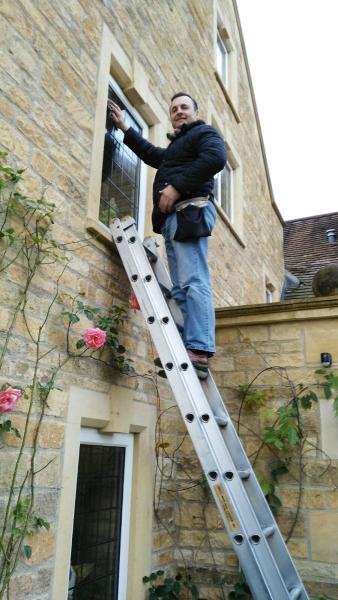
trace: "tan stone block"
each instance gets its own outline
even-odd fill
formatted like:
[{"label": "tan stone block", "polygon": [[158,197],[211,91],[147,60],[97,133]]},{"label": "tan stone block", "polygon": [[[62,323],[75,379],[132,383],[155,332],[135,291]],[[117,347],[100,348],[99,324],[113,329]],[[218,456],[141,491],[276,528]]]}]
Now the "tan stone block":
[{"label": "tan stone block", "polygon": [[281,323],[277,324],[269,326],[270,332],[270,339],[275,340],[285,340],[300,339],[303,331],[301,327],[297,324],[287,323]]},{"label": "tan stone block", "polygon": [[47,155],[43,153],[39,150],[34,150],[32,160],[32,166],[37,173],[51,183],[53,181],[57,171],[55,166],[53,162],[49,159]]},{"label": "tan stone block", "polygon": [[37,487],[52,487],[59,486],[60,482],[60,452],[54,452],[46,450],[39,450],[36,459],[35,466],[37,474],[35,477],[35,482]]},{"label": "tan stone block", "polygon": [[64,104],[63,103],[64,108],[72,117],[77,125],[88,135],[92,135],[93,131],[93,117],[70,91],[71,90],[66,90]]},{"label": "tan stone block", "polygon": [[0,96],[0,114],[8,120],[12,120],[14,116],[14,111],[12,103],[8,102],[8,101],[4,96]]},{"label": "tan stone block", "polygon": [[241,342],[248,340],[253,342],[256,341],[266,341],[269,337],[269,333],[268,326],[258,325],[254,325],[250,327],[242,327],[239,329]]},{"label": "tan stone block", "polygon": [[215,589],[215,587],[198,585],[198,588],[200,595],[201,598],[205,598],[209,600],[220,600],[224,594],[222,594],[218,585]]},{"label": "tan stone block", "polygon": [[[221,385],[225,387],[232,386],[238,386],[249,382],[250,378],[247,371],[235,371],[233,372],[226,372],[223,377],[219,377],[219,381],[215,376],[216,384]],[[217,372],[214,374],[217,376]]]},{"label": "tan stone block", "polygon": [[[8,492],[8,482],[11,480],[17,457],[17,450],[14,451],[10,450],[6,454],[2,453],[1,465],[0,474],[0,488]],[[18,469],[17,476],[17,482],[22,483],[30,467],[30,456],[26,451],[21,458]]]},{"label": "tan stone block", "polygon": [[21,575],[15,576],[11,579],[9,587],[9,600],[20,600],[25,598],[32,592],[33,584],[32,574],[23,574]]},{"label": "tan stone block", "polygon": [[296,519],[296,524],[293,530],[293,537],[306,537],[306,523],[304,513],[300,511],[300,514],[296,515],[296,511],[284,508],[281,508],[278,514],[277,521],[283,535],[289,535],[290,530],[293,526]]},{"label": "tan stone block", "polygon": [[328,507],[334,509],[338,509],[338,489],[336,488],[335,490],[326,492],[327,504]]},{"label": "tan stone block", "polygon": [[170,551],[168,551],[159,553],[158,558],[159,565],[163,567],[164,566],[168,564],[174,560],[174,551],[172,550]]},{"label": "tan stone block", "polygon": [[197,566],[203,565],[210,566],[215,564],[220,567],[224,568],[225,564],[225,556],[224,552],[218,552],[213,550],[212,552],[207,550],[202,550],[198,549],[194,554],[195,561]]},{"label": "tan stone block", "polygon": [[0,331],[7,331],[11,318],[12,315],[11,314],[8,310],[1,308],[0,313]]},{"label": "tan stone block", "polygon": [[88,169],[84,169],[80,163],[76,160],[67,152],[58,146],[52,144],[49,151],[50,156],[58,166],[60,168],[64,171],[69,173],[73,177],[81,180],[85,183],[88,179]]},{"label": "tan stone block", "polygon": [[308,543],[304,540],[297,540],[293,538],[288,543],[288,548],[290,553],[293,558],[298,558],[305,559],[309,558],[309,554]]},{"label": "tan stone block", "polygon": [[317,579],[327,581],[337,579],[335,565],[322,562],[318,562],[306,560],[298,559],[296,563],[297,568],[302,579],[306,581],[308,580],[313,581]]},{"label": "tan stone block", "polygon": [[45,136],[34,124],[31,120],[23,116],[17,118],[16,122],[18,129],[22,131],[33,143],[43,149],[45,149],[49,146]]},{"label": "tan stone block", "polygon": [[37,339],[38,331],[39,333],[40,322],[35,319],[33,319],[30,315],[26,315],[26,320],[24,320],[21,312],[17,317],[15,327],[15,332],[18,336],[22,336],[28,339],[29,335],[27,328],[28,326],[31,336],[35,339]]},{"label": "tan stone block", "polygon": [[9,47],[9,51],[15,58],[16,64],[29,73],[31,77],[35,78],[37,76],[38,66],[38,58],[35,52],[32,51],[31,45],[22,39],[21,37],[13,36],[10,41]]},{"label": "tan stone block", "polygon": [[232,553],[227,553],[226,556],[226,565],[231,568],[234,569],[238,569],[239,565],[239,562],[237,557],[236,554]]},{"label": "tan stone block", "polygon": [[88,81],[84,81],[79,77],[79,73],[74,70],[66,61],[60,61],[58,67],[58,73],[65,82],[71,91],[77,95],[77,97],[81,97],[82,101],[89,106],[93,104],[94,100],[93,93],[88,87]]},{"label": "tan stone block", "polygon": [[43,421],[40,430],[38,438],[38,446],[42,448],[61,448],[63,444],[65,429],[65,424],[55,421],[51,422]]},{"label": "tan stone block", "polygon": [[207,504],[205,511],[205,518],[206,524],[209,529],[222,529],[223,527],[223,522],[221,518],[220,514],[216,505],[214,502]]},{"label": "tan stone block", "polygon": [[55,534],[52,529],[46,530],[45,529],[32,534],[26,539],[26,543],[31,546],[32,550],[32,555],[30,559],[24,561],[28,564],[32,565],[36,565],[46,560],[50,559],[53,555],[55,540]]},{"label": "tan stone block", "polygon": [[43,67],[41,82],[42,87],[53,100],[55,102],[58,104],[63,104],[65,97],[65,87],[64,83],[60,78],[56,76],[55,72],[51,69],[45,64]]},{"label": "tan stone block", "polygon": [[184,503],[182,502],[180,505],[180,522],[185,527],[193,529],[200,529],[205,527],[205,520],[203,514],[203,506],[199,503],[190,502]]},{"label": "tan stone block", "polygon": [[45,132],[49,137],[57,143],[65,146],[68,142],[68,138],[67,133],[53,117],[49,113],[44,111],[42,107],[38,106],[34,109],[32,116],[37,123]]},{"label": "tan stone block", "polygon": [[231,547],[231,542],[229,537],[226,533],[224,529],[222,530],[212,531],[208,531],[208,536],[210,540],[212,547],[218,548],[222,548]]},{"label": "tan stone block", "polygon": [[154,550],[158,550],[165,547],[172,546],[174,545],[174,541],[173,537],[169,533],[165,531],[162,531],[155,534],[153,540],[153,548]]},{"label": "tan stone block", "polygon": [[298,353],[292,352],[294,353],[282,354],[265,354],[264,357],[267,362],[270,366],[277,366],[286,368],[291,367],[295,368],[296,367],[302,367],[305,363],[304,356],[302,353]]},{"label": "tan stone block", "polygon": [[241,355],[237,355],[235,358],[235,366],[236,370],[251,369],[261,370],[269,366],[263,358],[257,354],[245,354]]},{"label": "tan stone block", "polygon": [[201,530],[196,530],[180,529],[179,536],[179,543],[180,547],[189,546],[195,546],[200,547],[205,542],[207,542],[207,535],[205,531]]},{"label": "tan stone block", "polygon": [[26,113],[28,113],[30,110],[32,99],[18,86],[11,86],[7,88],[7,95],[10,100],[10,102],[16,104],[20,109]]},{"label": "tan stone block", "polygon": [[2,0],[0,4],[0,14],[4,16],[8,22],[12,24],[13,28],[17,30],[25,39],[32,39],[33,35],[33,25],[27,17],[26,14],[18,4],[14,3],[10,0]]},{"label": "tan stone block", "polygon": [[226,372],[229,371],[233,371],[235,367],[234,359],[233,357],[218,355],[220,354],[216,354],[211,360],[210,362],[210,366],[212,370],[218,371],[222,371]]},{"label": "tan stone block", "polygon": [[280,349],[281,353],[298,352],[302,352],[300,353],[304,354],[304,343],[303,339],[297,339],[299,340],[281,341],[280,344]]},{"label": "tan stone block", "polygon": [[27,162],[29,157],[29,144],[25,137],[18,133],[17,129],[7,123],[4,119],[0,119],[1,139],[1,145],[7,150],[23,161]]},{"label": "tan stone block", "polygon": [[24,177],[21,181],[19,185],[20,191],[25,194],[32,197],[39,198],[42,192],[42,181],[41,177],[29,168],[28,167],[25,171]]},{"label": "tan stone block", "polygon": [[309,513],[310,540],[311,546],[311,559],[330,563],[338,563],[338,545],[337,541],[338,521],[338,513],[331,511],[313,511]]},{"label": "tan stone block", "polygon": [[[23,72],[11,57],[11,55],[3,52],[1,56],[1,65],[2,71],[6,73],[10,78],[10,79],[15,81],[17,85],[23,86],[24,73]],[[5,86],[7,88],[7,80]]]},{"label": "tan stone block", "polygon": [[325,351],[331,353],[333,357],[338,357],[337,319],[328,319],[324,321],[322,320],[307,323],[305,331],[305,344],[306,358],[307,362],[320,366],[320,353]]}]

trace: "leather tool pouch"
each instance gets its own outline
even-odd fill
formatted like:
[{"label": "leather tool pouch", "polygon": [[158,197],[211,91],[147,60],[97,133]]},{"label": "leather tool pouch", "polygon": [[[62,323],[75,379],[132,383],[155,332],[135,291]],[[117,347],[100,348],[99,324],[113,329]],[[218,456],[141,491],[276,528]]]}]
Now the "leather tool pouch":
[{"label": "leather tool pouch", "polygon": [[177,227],[174,238],[175,241],[186,242],[202,237],[206,237],[211,235],[211,231],[205,219],[204,210],[205,207],[199,207],[192,204],[187,204],[189,205],[177,211]]}]

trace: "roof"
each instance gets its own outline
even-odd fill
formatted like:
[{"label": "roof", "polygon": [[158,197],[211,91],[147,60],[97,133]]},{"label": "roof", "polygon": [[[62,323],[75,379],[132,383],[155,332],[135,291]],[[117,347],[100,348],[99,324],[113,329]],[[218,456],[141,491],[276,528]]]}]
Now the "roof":
[{"label": "roof", "polygon": [[[312,289],[312,281],[313,277],[321,267],[334,264],[338,265],[338,212],[330,213],[286,221],[284,229],[284,246],[285,268],[298,278],[301,282],[301,286],[297,288],[290,288],[286,290],[285,299],[292,299],[310,297],[314,296]],[[336,239],[335,243],[328,243],[327,234],[327,229],[335,229]]]}]

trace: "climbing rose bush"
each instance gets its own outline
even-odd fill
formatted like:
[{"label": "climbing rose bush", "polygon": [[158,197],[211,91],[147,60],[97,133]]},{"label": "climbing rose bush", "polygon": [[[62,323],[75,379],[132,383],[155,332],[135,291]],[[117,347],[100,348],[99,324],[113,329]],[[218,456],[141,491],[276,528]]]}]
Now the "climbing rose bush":
[{"label": "climbing rose bush", "polygon": [[83,335],[83,340],[87,348],[91,349],[96,350],[100,348],[105,344],[107,336],[106,332],[99,328],[87,328]]},{"label": "climbing rose bush", "polygon": [[8,412],[8,411],[12,410],[17,401],[21,396],[21,391],[18,389],[9,387],[5,390],[0,391],[0,413]]}]

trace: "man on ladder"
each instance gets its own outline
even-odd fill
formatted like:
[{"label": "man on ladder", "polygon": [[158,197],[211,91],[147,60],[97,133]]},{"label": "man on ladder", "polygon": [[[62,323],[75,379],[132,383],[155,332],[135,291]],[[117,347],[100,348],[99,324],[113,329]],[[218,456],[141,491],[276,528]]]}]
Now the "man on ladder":
[{"label": "man on ladder", "polygon": [[172,97],[169,109],[170,118],[174,133],[168,135],[170,142],[167,148],[156,147],[146,140],[134,129],[125,123],[122,111],[117,104],[109,99],[108,106],[115,126],[125,132],[124,143],[147,164],[157,169],[153,187],[153,210],[152,219],[154,233],[162,233],[165,243],[170,273],[173,285],[172,295],[179,303],[184,319],[183,340],[191,361],[201,379],[207,378],[208,372],[208,359],[215,353],[215,319],[210,276],[207,262],[208,248],[208,236],[210,236],[216,220],[216,212],[213,200],[214,175],[224,168],[226,161],[226,152],[224,142],[215,129],[198,118],[198,104],[188,93],[179,92]]}]

